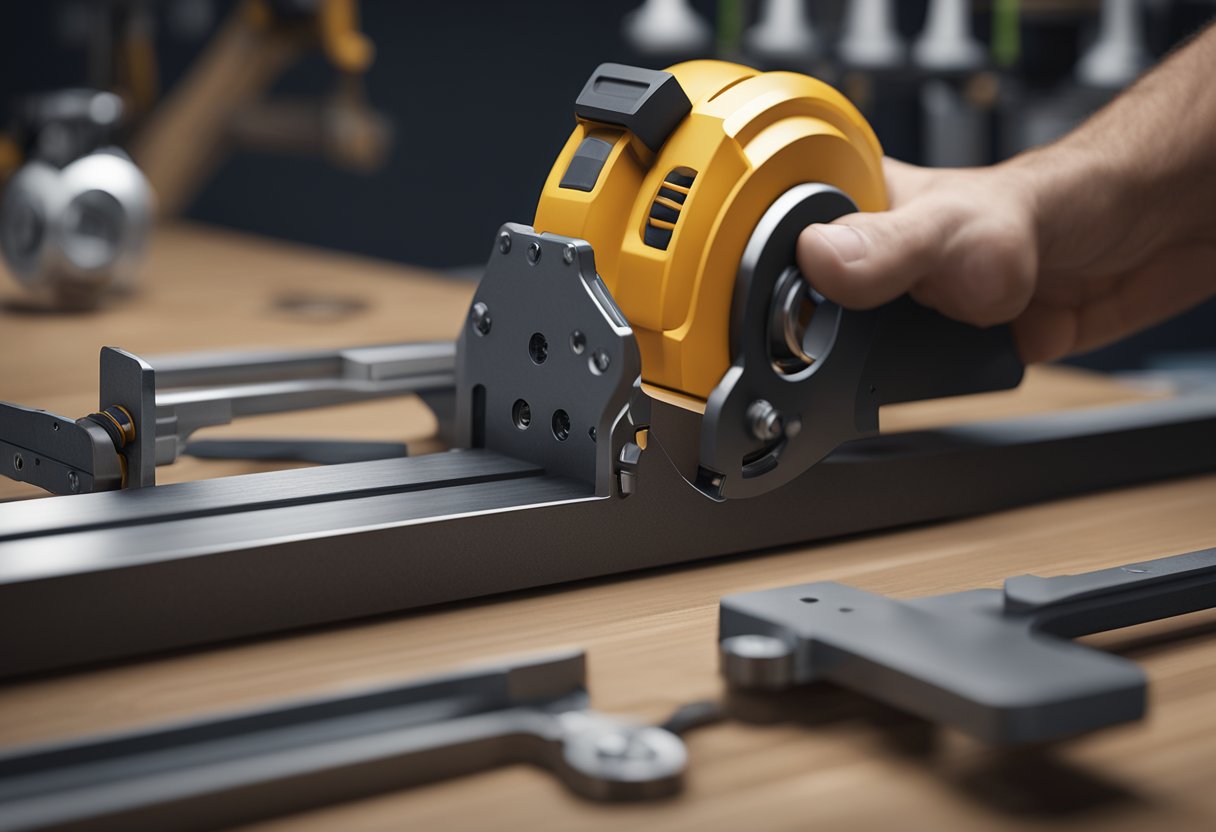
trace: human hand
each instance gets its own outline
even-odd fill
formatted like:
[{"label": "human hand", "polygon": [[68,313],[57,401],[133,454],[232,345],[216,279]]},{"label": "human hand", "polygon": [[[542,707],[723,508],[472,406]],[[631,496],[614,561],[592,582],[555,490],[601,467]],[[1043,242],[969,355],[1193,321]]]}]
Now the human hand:
[{"label": "human hand", "polygon": [[1088,187],[1094,198],[1088,205],[1074,198],[1080,184],[1061,160],[1032,153],[1000,166],[969,169],[930,169],[884,160],[892,209],[884,212],[852,214],[827,225],[813,224],[801,233],[797,250],[798,265],[819,293],[849,308],[869,308],[906,294],[954,319],[982,326],[1010,322],[1024,361],[1043,361],[1098,347],[1178,313],[1216,293],[1216,246],[1211,239],[1170,240],[1138,215],[1142,206],[1117,204],[1100,186]]}]

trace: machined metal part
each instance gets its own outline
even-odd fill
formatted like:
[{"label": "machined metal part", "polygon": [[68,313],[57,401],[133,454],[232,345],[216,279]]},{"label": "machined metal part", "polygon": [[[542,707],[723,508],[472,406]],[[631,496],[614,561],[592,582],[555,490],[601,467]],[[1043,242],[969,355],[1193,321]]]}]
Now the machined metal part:
[{"label": "machined metal part", "polygon": [[[0,677],[13,676],[601,576],[996,510],[1093,491],[1216,469],[1216,395],[1051,414],[870,438],[847,444],[782,489],[755,500],[709,501],[676,471],[665,445],[680,434],[670,431],[637,450],[629,499],[596,497],[591,482],[548,474],[543,466],[479,449],[159,486],[136,494],[118,491],[0,505]],[[655,400],[651,424],[661,423],[668,408]],[[215,598],[224,598],[224,615],[215,614]]]},{"label": "machined metal part", "polygon": [[46,411],[0,402],[0,459],[0,472],[12,479],[27,482],[56,494],[67,494],[106,490],[121,487],[122,471],[118,455],[110,437],[100,424],[89,419],[72,420]]},{"label": "machined metal part", "polygon": [[726,597],[721,600],[719,636],[722,674],[732,685],[743,689],[780,690],[817,681],[830,681],[936,722],[954,726],[988,742],[1008,744],[1050,741],[1142,717],[1145,707],[1146,678],[1136,663],[1072,642],[1071,638],[1216,607],[1216,548],[1078,575],[1044,578],[1028,575],[1007,579],[1003,590],[982,589],[907,600],[893,599],[833,582],[812,583]]},{"label": "machined metal part", "polygon": [[[878,432],[878,409],[881,404],[1009,388],[1019,384],[1023,371],[1006,328],[979,329],[950,320],[905,298],[871,311],[848,311],[813,293],[814,274],[806,277],[801,287],[791,268],[797,235],[811,223],[827,222],[857,209],[851,200],[838,189],[815,183],[795,186],[776,200],[757,225],[740,262],[730,335],[735,362],[709,397],[701,423],[699,448],[676,464],[697,487],[715,499],[757,496],[789,483],[844,442]],[[763,402],[781,417],[782,431],[756,430],[755,403]],[[801,307],[804,301],[816,304],[807,321]],[[660,439],[664,428],[653,426]]]},{"label": "machined metal part", "polygon": [[100,354],[99,408],[103,410],[112,406],[120,406],[134,421],[134,440],[126,444],[119,452],[125,459],[124,488],[137,488],[155,485],[157,435],[156,382],[155,372],[148,362],[135,355],[116,348],[104,347]]},{"label": "machined metal part", "polygon": [[360,691],[342,693],[104,736],[78,738],[50,745],[0,752],[0,830],[203,830],[243,823],[516,763],[530,763],[550,771],[572,791],[594,800],[634,800],[664,797],[679,790],[688,756],[682,740],[667,730],[590,711],[583,651],[569,650]]},{"label": "machined metal part", "polygon": [[[155,485],[155,466],[174,463],[198,429],[231,423],[236,418],[417,393],[436,414],[442,437],[450,441],[454,390],[455,343],[451,342],[418,342],[331,350],[216,352],[145,359],[109,346],[100,351],[99,413],[74,421],[58,415],[0,401],[0,474],[31,483],[58,495]],[[125,422],[121,427],[106,415],[110,412]]]},{"label": "machined metal part", "polygon": [[73,160],[60,169],[39,159],[27,163],[7,182],[0,205],[0,249],[17,280],[39,297],[66,307],[91,307],[108,294],[132,289],[151,223],[153,198],[148,181],[130,159],[116,149],[103,149]]},{"label": "machined metal part", "polygon": [[239,417],[296,410],[417,393],[448,395],[454,386],[455,346],[454,342],[416,342],[330,350],[203,353],[152,359],[156,368],[157,387],[155,396],[157,464],[171,464],[183,450],[189,438],[202,428],[226,424]]},{"label": "machined metal part", "polygon": [[592,250],[588,242],[550,234],[539,234],[526,225],[504,224],[457,344],[457,442],[461,447],[484,448],[542,465],[550,475],[571,477],[594,485],[596,495],[618,494],[617,463],[622,446],[634,436],[627,409],[640,373],[640,355],[632,331],[597,274]]},{"label": "machined metal part", "polygon": [[45,411],[0,401],[0,472],[12,479],[28,482],[55,494],[67,495],[155,484],[155,419],[151,405],[155,384],[150,366],[140,358],[121,350],[105,347],[99,357],[101,381],[98,412],[75,420]]}]

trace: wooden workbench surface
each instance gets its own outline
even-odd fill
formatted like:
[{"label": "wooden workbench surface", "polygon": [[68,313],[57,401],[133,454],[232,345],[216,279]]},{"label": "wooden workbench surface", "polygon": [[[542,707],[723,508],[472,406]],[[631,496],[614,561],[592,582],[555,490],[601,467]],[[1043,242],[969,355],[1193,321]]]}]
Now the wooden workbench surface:
[{"label": "wooden workbench surface", "polygon": [[[588,650],[593,703],[598,709],[660,719],[681,703],[716,697],[716,603],[720,595],[812,580],[837,580],[901,597],[996,585],[1007,575],[1077,572],[1216,544],[1216,475],[1095,495],[956,522],[589,582],[0,686],[0,745],[18,744],[426,673],[503,655],[577,644]],[[680,797],[653,805],[599,806],[574,798],[546,773],[515,767],[259,824],[261,830],[482,829],[866,829],[1024,828],[1045,823],[1060,829],[1216,828],[1216,614],[1198,614],[1090,639],[1143,663],[1152,682],[1149,718],[1049,749],[999,754],[946,731],[933,736],[914,721],[832,689],[785,697],[768,722],[715,724],[689,734],[690,764],[687,788]],[[146,354],[232,347],[333,346],[452,337],[462,319],[473,286],[390,265],[187,226],[158,229],[147,267],[146,290],[135,300],[94,314],[61,316],[26,311],[8,285],[0,296],[0,397],[79,416],[95,406],[97,347],[108,343]],[[884,411],[884,430],[1134,399],[1139,393],[1073,370],[1033,370],[1020,391]],[[340,436],[418,441],[433,431],[433,418],[415,401],[385,401],[318,412],[262,417],[210,432],[210,436]],[[262,469],[249,463],[185,460],[157,472],[162,483]],[[0,481],[0,499],[36,496],[28,487]]]}]

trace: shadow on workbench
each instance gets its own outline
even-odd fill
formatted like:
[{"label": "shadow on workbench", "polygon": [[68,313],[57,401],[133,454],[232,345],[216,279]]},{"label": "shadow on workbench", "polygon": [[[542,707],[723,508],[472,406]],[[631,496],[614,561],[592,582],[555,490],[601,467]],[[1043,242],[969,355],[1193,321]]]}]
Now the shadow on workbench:
[{"label": "shadow on workbench", "polygon": [[731,691],[725,707],[729,717],[748,724],[796,724],[811,732],[830,730],[848,724],[865,726],[883,749],[893,756],[903,758],[932,773],[944,785],[987,810],[1020,818],[1055,818],[1079,816],[1147,803],[1146,799],[1124,785],[1062,758],[1058,752],[1065,742],[1012,749],[993,748],[954,735],[929,722],[830,683],[765,695]]}]

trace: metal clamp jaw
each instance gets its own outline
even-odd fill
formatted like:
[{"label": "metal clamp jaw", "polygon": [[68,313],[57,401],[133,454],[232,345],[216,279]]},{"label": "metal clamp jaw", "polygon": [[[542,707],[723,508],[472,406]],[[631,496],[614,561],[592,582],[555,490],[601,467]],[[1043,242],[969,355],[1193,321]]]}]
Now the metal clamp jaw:
[{"label": "metal clamp jaw", "polygon": [[1145,708],[1146,676],[1134,662],[1073,642],[1072,638],[1210,608],[1216,604],[1216,548],[1080,574],[1045,578],[1029,575],[1008,578],[1003,590],[981,589],[905,600],[889,598],[833,582],[812,583],[725,597],[721,601],[719,631],[721,673],[733,687],[751,690],[780,690],[821,680],[833,682],[936,722],[954,726],[982,740],[1003,744],[1050,741],[1141,717]]}]

